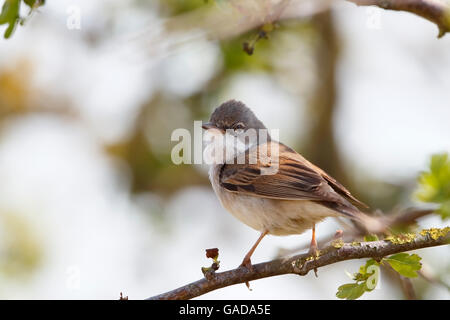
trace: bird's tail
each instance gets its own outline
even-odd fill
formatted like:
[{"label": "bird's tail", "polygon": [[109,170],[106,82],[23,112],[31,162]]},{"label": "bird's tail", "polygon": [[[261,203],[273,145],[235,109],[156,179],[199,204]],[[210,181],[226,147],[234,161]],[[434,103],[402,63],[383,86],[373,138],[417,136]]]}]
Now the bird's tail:
[{"label": "bird's tail", "polygon": [[342,213],[346,216],[353,220],[355,224],[355,226],[361,233],[366,234],[382,234],[386,233],[389,229],[389,224],[387,220],[384,216],[377,216],[369,215],[360,211],[360,210],[353,206],[349,207],[341,207],[337,210]]},{"label": "bird's tail", "polygon": [[386,220],[383,216],[376,216],[368,215],[360,211],[358,212],[356,221],[357,227],[360,226],[360,228],[364,231],[369,234],[381,234],[386,233],[389,229],[389,225]]}]

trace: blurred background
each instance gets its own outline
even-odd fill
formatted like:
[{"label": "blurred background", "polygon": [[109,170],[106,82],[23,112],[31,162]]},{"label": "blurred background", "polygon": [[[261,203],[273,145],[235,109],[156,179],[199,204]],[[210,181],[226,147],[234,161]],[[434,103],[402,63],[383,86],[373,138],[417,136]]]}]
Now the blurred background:
[{"label": "blurred background", "polygon": [[[143,299],[202,278],[201,267],[211,265],[203,249],[219,247],[222,271],[238,266],[258,234],[222,209],[210,186],[205,165],[174,165],[171,160],[171,132],[177,128],[193,129],[193,120],[206,120],[218,104],[233,98],[245,102],[270,129],[280,128],[280,139],[343,183],[361,200],[387,213],[406,207],[422,206],[412,198],[420,171],[426,170],[431,154],[450,151],[450,35],[437,40],[437,26],[412,14],[361,7],[342,1],[301,1],[287,8],[264,1],[262,7],[253,1],[157,0],[49,0],[7,40],[0,40],[0,284],[0,299],[118,299],[120,291],[132,299]],[[321,268],[317,279],[312,273],[304,277],[290,275],[254,281],[250,292],[243,284],[218,290],[199,297],[213,299],[335,299],[336,287],[349,281],[346,272],[355,273],[363,261],[349,261]],[[265,238],[253,257],[253,263],[271,259],[281,250],[308,244],[310,233],[299,236]],[[418,251],[428,269],[449,284],[450,254],[448,246]],[[378,288],[361,299],[404,299],[404,295],[398,283],[387,274],[382,274]],[[448,288],[419,279],[412,280],[419,298],[450,299]],[[317,225],[319,239],[341,227],[332,219]],[[419,228],[445,226],[440,217],[431,215],[419,221]]]}]

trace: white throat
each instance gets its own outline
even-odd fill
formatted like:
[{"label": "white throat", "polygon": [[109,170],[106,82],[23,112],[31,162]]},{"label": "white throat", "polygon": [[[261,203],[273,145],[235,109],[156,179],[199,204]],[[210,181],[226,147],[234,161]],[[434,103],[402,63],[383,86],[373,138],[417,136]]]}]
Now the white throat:
[{"label": "white throat", "polygon": [[204,151],[204,159],[207,164],[214,165],[226,163],[234,163],[234,159],[239,156],[243,154],[250,148],[257,145],[257,139],[241,139],[237,136],[227,132],[225,134],[217,132],[209,132],[209,129],[205,135],[206,147]]}]

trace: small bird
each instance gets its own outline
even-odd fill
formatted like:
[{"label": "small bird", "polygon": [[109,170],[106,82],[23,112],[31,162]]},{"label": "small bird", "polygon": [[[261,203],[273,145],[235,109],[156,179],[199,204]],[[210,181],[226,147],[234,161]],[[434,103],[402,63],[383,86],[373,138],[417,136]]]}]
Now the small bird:
[{"label": "small bird", "polygon": [[[212,164],[209,171],[209,177],[213,188],[223,207],[239,220],[252,228],[261,232],[260,236],[245,256],[241,265],[251,269],[251,257],[261,240],[268,234],[280,236],[284,235],[301,234],[307,230],[312,229],[312,238],[309,252],[315,256],[318,250],[315,234],[315,224],[328,217],[347,217],[358,221],[364,225],[369,225],[378,230],[376,220],[362,213],[356,206],[368,207],[352,196],[347,189],[324,171],[307,160],[297,152],[280,142],[274,140],[268,135],[265,140],[261,143],[259,139],[236,151],[233,161],[226,161]],[[250,129],[257,132],[268,129],[243,102],[231,100],[222,104],[214,110],[208,122],[202,124],[203,129],[214,132],[214,134],[223,136],[230,133],[238,139],[243,140]],[[262,147],[263,143],[269,151],[273,146],[278,147],[277,171],[273,174],[263,174],[263,170],[268,166],[261,159],[251,162],[249,157]],[[243,154],[245,159],[244,163],[237,161]]]}]

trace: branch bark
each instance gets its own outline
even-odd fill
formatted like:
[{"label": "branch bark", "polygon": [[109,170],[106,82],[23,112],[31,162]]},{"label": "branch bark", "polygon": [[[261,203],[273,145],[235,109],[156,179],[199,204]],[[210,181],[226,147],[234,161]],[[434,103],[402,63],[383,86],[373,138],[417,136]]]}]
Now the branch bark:
[{"label": "branch bark", "polygon": [[387,10],[404,11],[412,13],[422,17],[436,24],[439,30],[438,38],[442,37],[445,33],[450,31],[450,4],[447,2],[439,0],[346,0],[361,6],[376,6]]},{"label": "branch bark", "polygon": [[287,274],[296,274],[301,276],[305,275],[310,271],[324,266],[351,259],[372,258],[379,260],[386,256],[397,253],[448,244],[450,241],[450,228],[443,229],[435,229],[431,231],[424,230],[412,240],[404,241],[399,238],[396,240],[385,240],[369,242],[364,242],[344,243],[336,247],[332,246],[325,248],[316,259],[312,259],[309,254],[302,254],[253,265],[253,270],[249,270],[243,266],[232,270],[214,274],[210,279],[202,279],[179,288],[159,295],[148,298],[148,300],[177,300],[190,299],[204,294],[211,291],[236,284],[243,283],[263,278]]}]

